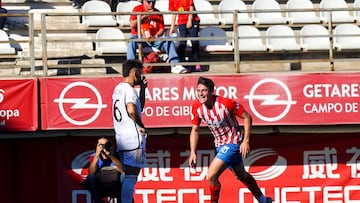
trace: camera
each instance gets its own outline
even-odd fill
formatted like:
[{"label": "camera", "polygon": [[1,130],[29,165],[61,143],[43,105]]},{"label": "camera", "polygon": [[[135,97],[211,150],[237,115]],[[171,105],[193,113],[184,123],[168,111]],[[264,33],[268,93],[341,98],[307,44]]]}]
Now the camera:
[{"label": "camera", "polygon": [[110,141],[108,142],[104,143],[106,144],[101,144],[103,148],[104,149],[100,152],[107,157],[109,157],[109,155],[113,154],[113,147],[111,142]]},{"label": "camera", "polygon": [[113,149],[112,144],[111,142],[106,142],[104,145],[104,149],[107,151],[112,152]]}]

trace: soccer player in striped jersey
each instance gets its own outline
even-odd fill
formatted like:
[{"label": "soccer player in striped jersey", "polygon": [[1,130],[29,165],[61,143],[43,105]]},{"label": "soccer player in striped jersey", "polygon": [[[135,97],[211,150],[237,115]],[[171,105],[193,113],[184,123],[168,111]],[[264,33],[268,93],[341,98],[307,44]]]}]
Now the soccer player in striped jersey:
[{"label": "soccer player in striped jersey", "polygon": [[[264,196],[252,175],[245,171],[243,160],[250,152],[250,147],[249,143],[252,124],[252,117],[244,108],[241,104],[233,100],[214,94],[214,83],[211,79],[200,77],[198,80],[196,92],[198,100],[193,104],[191,117],[192,123],[192,129],[190,135],[190,147],[189,166],[196,167],[197,158],[196,151],[199,138],[199,130],[201,121],[205,122],[208,126],[214,137],[214,142],[217,153],[215,157],[211,162],[208,169],[208,181],[210,186],[211,198],[211,203],[218,203],[221,187],[219,180],[219,176],[223,173],[225,169],[229,168],[235,176],[239,180],[246,185],[256,199],[261,203],[272,203],[272,198]],[[244,132],[241,131],[241,127],[236,119],[238,117],[244,120]]]}]

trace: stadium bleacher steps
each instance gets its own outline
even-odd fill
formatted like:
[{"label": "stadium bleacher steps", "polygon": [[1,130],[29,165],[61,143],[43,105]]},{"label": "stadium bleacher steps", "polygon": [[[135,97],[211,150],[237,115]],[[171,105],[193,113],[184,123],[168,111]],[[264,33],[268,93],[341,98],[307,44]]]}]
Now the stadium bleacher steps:
[{"label": "stadium bleacher steps", "polygon": [[[47,54],[49,65],[58,64],[59,60],[52,60],[59,58],[70,58],[76,56],[81,56],[94,57],[93,46],[91,41],[83,41],[61,42],[65,40],[80,39],[91,39],[94,37],[92,33],[88,33],[84,27],[80,22],[79,16],[46,16],[46,26],[48,31],[47,36],[48,41],[47,46]],[[71,1],[58,0],[50,1],[47,0],[39,2],[35,1],[13,1],[2,1],[10,13],[20,13],[29,12],[34,14],[35,36],[34,42],[35,48],[36,68],[35,75],[42,75],[41,67],[42,65],[41,60],[43,56],[41,38],[41,12],[53,13],[72,12],[76,13],[79,11],[73,7]],[[29,66],[30,68],[29,60],[30,52],[29,43],[25,42],[20,42],[18,45],[18,54],[19,56],[14,65],[14,69],[6,69],[2,68],[0,72],[0,76],[11,76],[14,74],[20,76],[26,76],[30,75]],[[14,17],[9,18],[6,26],[8,30],[10,37],[15,40],[24,40],[28,39],[29,32],[28,29],[29,19],[26,17]],[[57,70],[49,70],[49,75],[57,75]],[[56,29],[62,29],[62,33],[57,33]],[[97,74],[98,70],[93,73]],[[87,72],[92,70],[90,68]]]}]

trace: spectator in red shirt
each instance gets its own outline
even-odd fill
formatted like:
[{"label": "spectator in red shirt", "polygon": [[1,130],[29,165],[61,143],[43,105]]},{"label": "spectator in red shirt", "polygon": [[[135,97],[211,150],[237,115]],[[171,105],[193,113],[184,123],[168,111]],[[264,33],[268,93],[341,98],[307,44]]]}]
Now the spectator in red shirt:
[{"label": "spectator in red shirt", "polygon": [[[198,37],[199,29],[200,18],[195,14],[183,13],[185,14],[175,14],[173,15],[170,29],[169,34],[172,35],[176,32],[175,24],[177,24],[179,35],[180,38],[189,37]],[[193,1],[194,0],[169,0],[169,10],[178,12],[189,11],[195,11],[195,7]],[[192,61],[197,62],[199,61],[199,40],[191,40],[192,45],[191,50]],[[184,61],[185,57],[186,41],[179,41],[178,52],[180,60]],[[196,71],[201,71],[201,66],[196,64]],[[177,22],[175,21],[177,17]]]},{"label": "spectator in red shirt", "polygon": [[[140,16],[141,26],[141,37],[148,40],[145,42],[138,42],[130,41],[128,45],[127,60],[134,59],[136,58],[136,51],[138,47],[138,43],[141,43],[143,48],[146,47],[152,47],[165,52],[168,54],[170,63],[177,63],[180,61],[176,49],[176,47],[173,41],[166,41],[158,40],[158,38],[162,37],[165,31],[165,27],[164,22],[163,15],[159,14],[145,14]],[[156,0],[143,0],[143,4],[136,6],[133,10],[133,12],[160,12],[155,7]],[[138,38],[137,21],[137,15],[130,15],[131,38]],[[171,65],[171,73],[186,73],[189,71],[181,65]]]}]

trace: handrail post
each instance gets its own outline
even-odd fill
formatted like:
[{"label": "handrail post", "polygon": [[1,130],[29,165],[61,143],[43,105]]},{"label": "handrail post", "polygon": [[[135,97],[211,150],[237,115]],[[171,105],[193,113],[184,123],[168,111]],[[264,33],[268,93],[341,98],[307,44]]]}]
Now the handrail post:
[{"label": "handrail post", "polygon": [[36,76],[35,75],[35,47],[34,42],[35,44],[34,29],[35,31],[34,22],[34,14],[35,13],[31,12],[29,14],[29,42],[30,54],[29,58],[30,62],[30,72],[32,77]]},{"label": "handrail post", "polygon": [[236,73],[240,73],[240,60],[239,43],[238,26],[238,15],[237,10],[234,10],[233,13],[233,28],[234,50],[234,57],[235,67]]},{"label": "handrail post", "polygon": [[[141,14],[137,14],[137,29],[138,39],[141,39],[142,34],[141,33]],[[140,61],[143,61],[143,56],[142,43],[140,42],[136,42],[138,47],[138,57]]]},{"label": "handrail post", "polygon": [[42,52],[42,59],[43,73],[46,78],[48,75],[48,70],[47,53],[47,46],[46,27],[46,15],[45,13],[41,13],[41,30]]},{"label": "handrail post", "polygon": [[330,39],[329,52],[330,69],[332,71],[336,70],[334,68],[334,48],[333,43],[334,45],[334,39],[332,25],[332,13],[333,12],[329,11],[329,15],[327,16],[329,16],[328,23],[329,21],[328,26]]}]

